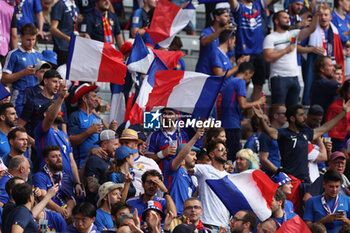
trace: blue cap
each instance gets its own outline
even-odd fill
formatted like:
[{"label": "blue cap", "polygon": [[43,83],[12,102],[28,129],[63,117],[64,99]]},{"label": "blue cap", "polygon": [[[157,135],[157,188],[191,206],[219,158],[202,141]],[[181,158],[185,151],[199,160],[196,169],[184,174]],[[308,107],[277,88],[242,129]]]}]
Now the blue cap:
[{"label": "blue cap", "polygon": [[42,52],[43,58],[42,60],[49,62],[55,65],[57,65],[57,56],[56,52],[49,50],[43,50]]},{"label": "blue cap", "polygon": [[[176,154],[178,154],[182,148],[187,144],[185,143],[181,143],[183,144],[180,144],[177,148]],[[200,149],[194,146],[191,148],[191,151],[194,151],[199,152],[200,150]]]},{"label": "blue cap", "polygon": [[290,3],[296,2],[300,2],[304,3],[304,0],[290,0]]},{"label": "blue cap", "polygon": [[115,156],[117,160],[122,160],[128,156],[128,155],[133,154],[138,152],[138,150],[136,149],[130,149],[130,148],[126,146],[122,146],[118,148],[115,153]]},{"label": "blue cap", "polygon": [[281,186],[289,182],[290,180],[291,182],[291,178],[290,178],[283,172],[281,172],[279,173],[275,176],[271,178],[273,182],[274,182],[278,184],[280,185],[278,186]]}]

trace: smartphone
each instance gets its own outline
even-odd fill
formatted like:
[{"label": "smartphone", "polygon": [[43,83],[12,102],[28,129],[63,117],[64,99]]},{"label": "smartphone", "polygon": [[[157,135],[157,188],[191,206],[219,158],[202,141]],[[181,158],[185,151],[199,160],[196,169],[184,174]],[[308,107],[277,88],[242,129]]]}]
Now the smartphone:
[{"label": "smartphone", "polygon": [[343,215],[344,214],[344,210],[337,210],[337,214],[339,214]]}]

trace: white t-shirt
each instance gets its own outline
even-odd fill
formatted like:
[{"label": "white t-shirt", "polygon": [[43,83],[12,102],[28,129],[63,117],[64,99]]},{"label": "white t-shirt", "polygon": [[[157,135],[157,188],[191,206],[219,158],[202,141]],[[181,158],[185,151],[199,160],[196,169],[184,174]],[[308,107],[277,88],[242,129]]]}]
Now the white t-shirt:
[{"label": "white t-shirt", "polygon": [[201,218],[202,222],[208,224],[218,226],[228,227],[230,213],[223,203],[209,186],[206,182],[207,179],[219,179],[229,174],[225,171],[220,171],[215,168],[211,165],[203,164],[197,164],[194,169],[194,176],[196,176],[198,180],[199,195],[203,208],[203,213]]},{"label": "white t-shirt", "polygon": [[133,175],[134,181],[133,179],[133,184],[136,190],[136,196],[137,196],[144,193],[144,190],[142,186],[142,182],[141,178],[144,172],[154,169],[158,171],[161,175],[162,173],[158,165],[154,160],[144,156],[140,155],[139,157],[135,159],[133,167],[133,171],[130,173]]},{"label": "white t-shirt", "polygon": [[[275,61],[270,63],[270,77],[280,76],[285,77],[298,76],[299,72],[298,73],[297,54],[297,45],[292,52],[285,54],[280,58]],[[296,30],[287,31],[283,33],[274,32],[265,37],[263,45],[263,49],[274,49],[274,53],[284,49],[292,43],[297,44],[298,42],[298,37],[300,30],[296,28]]]}]

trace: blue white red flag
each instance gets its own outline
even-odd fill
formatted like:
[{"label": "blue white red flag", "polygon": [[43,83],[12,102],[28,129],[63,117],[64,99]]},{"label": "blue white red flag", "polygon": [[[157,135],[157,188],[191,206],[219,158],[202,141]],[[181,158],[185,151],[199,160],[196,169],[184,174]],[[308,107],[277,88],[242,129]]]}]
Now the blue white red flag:
[{"label": "blue white red flag", "polygon": [[110,113],[110,123],[112,120],[116,120],[118,123],[122,123],[124,120],[126,108],[125,103],[125,97],[123,92],[124,88],[124,85],[120,85],[112,83],[111,84],[111,88],[112,96],[110,106],[111,106]]},{"label": "blue white red flag", "polygon": [[124,84],[124,79],[126,75],[127,67],[123,62],[123,55],[110,44],[73,35],[71,36],[67,69],[66,79],[73,81],[107,82],[114,83],[121,85]]},{"label": "blue white red flag", "polygon": [[152,21],[150,27],[147,31],[151,38],[154,43],[164,48],[168,48],[176,34],[182,30],[189,22],[195,12],[195,8],[190,1],[187,6],[183,9],[182,8],[167,0],[158,0],[153,16]]},{"label": "blue white red flag", "polygon": [[274,183],[265,173],[259,170],[248,170],[244,172],[236,174],[230,174],[221,179],[213,180],[205,180],[208,184],[218,196],[230,212],[233,215],[242,209],[253,211],[261,221],[263,221],[270,217],[272,213],[270,207],[272,204],[272,200],[278,187],[278,184]]},{"label": "blue white red flag", "polygon": [[199,117],[208,118],[225,78],[224,76],[210,76],[205,74],[187,71],[169,70],[164,71],[158,71],[155,75],[155,80],[153,89],[149,96],[146,106],[146,110],[150,111],[154,108],[166,107],[173,108],[182,112],[190,113],[194,117]]},{"label": "blue white red flag", "polygon": [[129,114],[129,119],[131,124],[134,124],[143,123],[143,111],[148,101],[149,95],[152,92],[155,80],[155,75],[157,71],[168,70],[168,68],[156,54],[155,57],[150,68],[149,69],[148,74],[144,79],[138,96]]},{"label": "blue white red flag", "polygon": [[133,44],[133,48],[131,52],[127,62],[128,70],[131,71],[147,74],[149,68],[153,61],[154,57],[153,52],[149,49],[147,48],[139,34],[137,34]]}]

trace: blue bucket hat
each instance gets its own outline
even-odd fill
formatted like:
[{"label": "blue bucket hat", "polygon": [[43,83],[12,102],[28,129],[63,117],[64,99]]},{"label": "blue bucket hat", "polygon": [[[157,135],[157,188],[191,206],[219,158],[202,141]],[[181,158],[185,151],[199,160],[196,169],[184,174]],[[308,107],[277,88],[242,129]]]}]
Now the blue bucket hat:
[{"label": "blue bucket hat", "polygon": [[122,160],[128,156],[128,155],[133,154],[138,152],[138,150],[136,149],[130,149],[130,148],[126,146],[122,146],[118,148],[115,153],[115,158],[118,160]]}]

